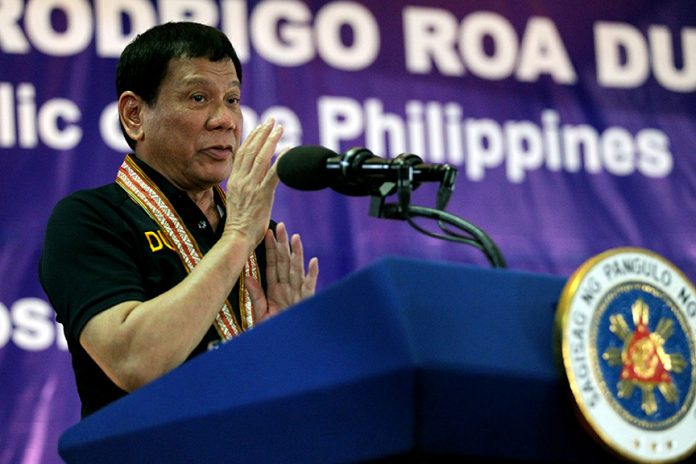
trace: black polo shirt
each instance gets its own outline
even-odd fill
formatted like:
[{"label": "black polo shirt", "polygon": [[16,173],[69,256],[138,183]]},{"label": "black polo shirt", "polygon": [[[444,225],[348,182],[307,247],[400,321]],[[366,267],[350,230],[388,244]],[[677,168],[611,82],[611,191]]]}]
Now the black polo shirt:
[{"label": "black polo shirt", "polygon": [[[86,323],[95,315],[120,303],[131,300],[146,301],[170,289],[186,277],[187,273],[177,252],[169,247],[160,234],[158,226],[141,207],[136,204],[120,186],[113,183],[102,187],[73,193],[57,204],[49,220],[39,271],[40,281],[57,315],[57,320],[63,324],[76,378],[77,389],[82,402],[82,417],[88,415],[126,394],[110,380],[80,345],[79,338]],[[195,239],[202,253],[206,253],[221,236],[224,216],[215,232],[201,211],[190,198],[142,161],[136,161],[169,200]],[[212,326],[188,359],[206,350],[210,343],[220,340],[216,330]],[[265,251],[262,243],[256,251],[262,282],[265,289]],[[239,288],[237,283],[228,298],[239,322]],[[216,196],[216,201],[224,211],[225,200]]]}]

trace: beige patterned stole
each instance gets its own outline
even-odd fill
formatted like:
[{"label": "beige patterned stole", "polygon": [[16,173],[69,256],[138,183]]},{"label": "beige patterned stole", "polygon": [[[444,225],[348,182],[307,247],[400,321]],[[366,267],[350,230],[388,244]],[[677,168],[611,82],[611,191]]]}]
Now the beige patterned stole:
[{"label": "beige patterned stole", "polygon": [[[126,191],[132,200],[142,208],[158,225],[172,246],[177,252],[187,272],[190,273],[203,256],[195,240],[167,198],[150,178],[136,163],[132,156],[128,154],[119,169],[116,182],[120,186]],[[254,326],[254,313],[253,304],[245,285],[245,278],[259,279],[259,271],[255,253],[252,251],[239,278],[239,304],[242,321],[238,322],[229,302],[225,301],[215,320],[214,325],[222,340],[227,340]],[[216,186],[218,193],[224,198],[224,193],[220,187]]]}]

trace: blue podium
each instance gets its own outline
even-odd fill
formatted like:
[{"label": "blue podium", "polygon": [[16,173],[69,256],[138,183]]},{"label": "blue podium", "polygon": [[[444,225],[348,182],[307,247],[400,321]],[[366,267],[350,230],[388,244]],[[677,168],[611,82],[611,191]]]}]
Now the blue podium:
[{"label": "blue podium", "polygon": [[581,428],[554,357],[552,338],[556,303],[566,279],[558,277],[503,270],[395,258],[380,260],[262,325],[201,356],[78,423],[63,434],[58,450],[67,463],[206,462],[273,463],[327,463],[381,461],[454,462],[471,456],[496,460],[587,462],[606,460],[608,456]]}]

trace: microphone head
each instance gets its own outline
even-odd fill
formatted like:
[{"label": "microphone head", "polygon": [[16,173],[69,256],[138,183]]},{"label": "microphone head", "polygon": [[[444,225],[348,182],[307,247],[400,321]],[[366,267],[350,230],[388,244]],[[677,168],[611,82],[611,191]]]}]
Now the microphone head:
[{"label": "microphone head", "polygon": [[293,188],[306,191],[319,190],[328,187],[331,180],[326,171],[327,160],[332,157],[340,156],[333,151],[325,147],[316,145],[301,145],[293,148],[281,156],[278,161],[277,172],[280,180],[286,185]]}]

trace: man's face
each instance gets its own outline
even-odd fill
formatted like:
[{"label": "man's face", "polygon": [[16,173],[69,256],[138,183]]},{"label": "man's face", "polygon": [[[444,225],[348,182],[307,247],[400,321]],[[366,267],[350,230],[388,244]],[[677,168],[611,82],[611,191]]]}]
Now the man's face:
[{"label": "man's face", "polygon": [[231,172],[233,156],[239,146],[242,132],[242,116],[240,104],[240,84],[233,62],[229,59],[214,62],[204,58],[172,59],[155,101],[151,106],[145,104],[142,115],[143,138],[138,142],[136,151],[139,156],[164,175],[180,189],[188,191],[202,191],[226,179]]}]

